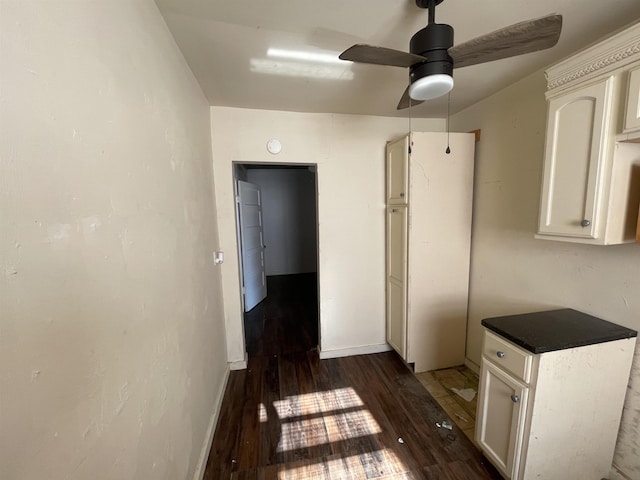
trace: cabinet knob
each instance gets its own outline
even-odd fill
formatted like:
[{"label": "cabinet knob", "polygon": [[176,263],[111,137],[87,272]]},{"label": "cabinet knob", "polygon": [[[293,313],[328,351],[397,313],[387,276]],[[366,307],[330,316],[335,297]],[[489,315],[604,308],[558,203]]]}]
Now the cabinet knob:
[{"label": "cabinet knob", "polygon": [[511,395],[511,399],[513,403],[518,403],[520,401],[520,397],[517,395]]},{"label": "cabinet knob", "polygon": [[392,209],[391,210],[392,213],[396,213],[397,211],[398,210],[394,208]]},{"label": "cabinet knob", "polygon": [[497,353],[496,354],[498,358],[504,358],[505,356],[505,352],[501,351],[497,351]]},{"label": "cabinet knob", "polygon": [[402,193],[401,191],[400,196],[402,199],[405,195],[405,193],[403,192]]},{"label": "cabinet knob", "polygon": [[585,219],[581,221],[581,226],[583,227],[587,227],[591,225],[591,222],[589,220]]}]

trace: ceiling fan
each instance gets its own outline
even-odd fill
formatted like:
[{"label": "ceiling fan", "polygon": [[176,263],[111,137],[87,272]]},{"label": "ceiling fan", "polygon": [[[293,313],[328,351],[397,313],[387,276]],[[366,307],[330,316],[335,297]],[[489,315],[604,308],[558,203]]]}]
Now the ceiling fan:
[{"label": "ceiling fan", "polygon": [[448,93],[453,87],[452,69],[464,67],[547,49],[555,45],[558,41],[562,26],[562,16],[554,14],[537,19],[521,22],[484,35],[455,46],[453,46],[454,29],[449,25],[435,23],[435,7],[444,0],[416,0],[416,5],[420,8],[428,9],[428,25],[414,34],[410,41],[410,53],[387,48],[361,44],[354,45],[340,54],[339,59],[362,63],[393,66],[409,68],[409,84],[397,106],[399,110]]}]

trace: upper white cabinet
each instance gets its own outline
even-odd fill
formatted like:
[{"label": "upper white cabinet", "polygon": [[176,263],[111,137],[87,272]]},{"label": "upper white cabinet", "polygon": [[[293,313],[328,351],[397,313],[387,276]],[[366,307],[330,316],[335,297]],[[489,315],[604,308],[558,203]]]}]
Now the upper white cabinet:
[{"label": "upper white cabinet", "polygon": [[627,93],[626,112],[625,118],[624,133],[640,131],[640,66],[630,71],[629,76],[629,80]]},{"label": "upper white cabinet", "polygon": [[387,179],[386,264],[387,268],[386,295],[387,342],[398,352],[407,363],[413,363],[416,372],[454,366],[464,363],[467,314],[474,159],[474,134],[450,133],[451,154],[446,154],[447,134],[414,132],[387,144]]},{"label": "upper white cabinet", "polygon": [[614,77],[609,76],[593,84],[576,89],[550,100],[548,108],[548,123],[545,153],[544,177],[540,215],[539,234],[568,235],[587,238],[595,238],[597,232],[595,228],[596,209],[600,192],[597,187],[600,183],[598,176],[604,174],[599,168],[605,164],[609,146],[608,125],[612,103]]},{"label": "upper white cabinet", "polygon": [[387,144],[386,155],[387,174],[386,179],[387,205],[394,205],[407,204],[408,200],[408,179],[409,137],[405,136]]},{"label": "upper white cabinet", "polygon": [[634,241],[639,199],[640,177],[633,171],[640,163],[640,143],[636,143],[640,134],[638,98],[640,83],[640,22],[631,27],[547,69],[548,87],[547,91],[548,109],[543,177],[537,238],[564,241],[607,245]]}]

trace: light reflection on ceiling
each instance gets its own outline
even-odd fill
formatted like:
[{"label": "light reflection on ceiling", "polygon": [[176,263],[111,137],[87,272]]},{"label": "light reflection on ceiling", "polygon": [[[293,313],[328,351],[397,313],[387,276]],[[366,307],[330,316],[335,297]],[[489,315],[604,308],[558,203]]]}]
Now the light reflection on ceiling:
[{"label": "light reflection on ceiling", "polygon": [[250,58],[250,68],[251,72],[291,77],[298,77],[323,80],[352,80],[354,76],[351,70],[351,62],[346,62],[338,59],[339,52],[325,51],[321,50],[317,51],[292,50],[288,49],[268,48],[267,53],[267,58]]}]

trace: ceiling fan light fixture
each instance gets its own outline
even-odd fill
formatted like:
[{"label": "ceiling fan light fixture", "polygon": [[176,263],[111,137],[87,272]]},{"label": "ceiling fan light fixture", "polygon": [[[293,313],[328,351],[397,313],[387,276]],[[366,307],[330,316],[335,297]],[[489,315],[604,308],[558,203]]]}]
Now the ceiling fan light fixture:
[{"label": "ceiling fan light fixture", "polygon": [[413,81],[409,88],[409,96],[414,100],[424,101],[436,98],[444,95],[451,91],[454,85],[454,81],[452,76],[445,74],[432,74]]}]

